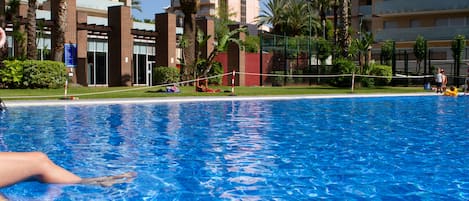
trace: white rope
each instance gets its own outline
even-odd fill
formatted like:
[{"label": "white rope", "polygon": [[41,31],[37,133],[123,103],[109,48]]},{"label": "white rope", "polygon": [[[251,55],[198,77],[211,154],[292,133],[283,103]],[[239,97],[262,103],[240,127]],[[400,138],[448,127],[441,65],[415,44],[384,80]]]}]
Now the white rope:
[{"label": "white rope", "polygon": [[[141,87],[132,88],[117,90],[106,91],[100,92],[87,93],[77,94],[69,94],[69,96],[83,96],[96,95],[107,94],[123,92],[141,90],[149,89],[153,88],[171,86],[175,85],[179,85],[187,83],[190,83],[203,80],[206,80],[218,77],[222,77],[230,74],[232,73],[224,73],[226,74],[221,74],[207,77],[205,78],[201,78],[190,80],[172,83],[157,85],[153,86]],[[14,99],[18,99],[39,98],[58,98],[63,97],[63,93],[62,95],[58,95],[38,96],[3,96],[3,98]]]},{"label": "white rope", "polygon": [[343,77],[352,76],[352,74],[346,74],[328,75],[306,75],[290,74],[286,75],[280,74],[268,74],[250,73],[240,72],[236,72],[237,74],[244,75],[266,76],[269,77],[290,77],[307,78],[313,78],[330,77]]},{"label": "white rope", "polygon": [[394,79],[411,78],[415,78],[415,79],[419,78],[434,77],[433,75],[415,76],[408,76],[400,74],[396,74],[396,76],[383,76],[371,75],[351,74],[344,74],[324,75],[309,75],[289,74],[286,75],[282,74],[268,74],[252,73],[240,72],[236,72],[237,74],[244,75],[264,76],[269,77],[284,77],[305,78],[320,78],[341,77],[354,77],[352,76],[359,77],[380,78],[384,78],[388,79],[390,78]]}]

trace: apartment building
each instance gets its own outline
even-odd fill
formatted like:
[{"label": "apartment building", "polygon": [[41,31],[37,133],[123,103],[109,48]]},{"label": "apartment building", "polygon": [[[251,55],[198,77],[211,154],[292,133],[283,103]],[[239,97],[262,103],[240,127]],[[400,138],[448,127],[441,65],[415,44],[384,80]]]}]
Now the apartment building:
[{"label": "apartment building", "polygon": [[[256,21],[256,17],[259,16],[260,8],[260,0],[200,0],[200,7],[197,16],[213,17],[217,16],[218,8],[221,6],[227,6],[227,9],[230,13],[230,19],[243,25],[248,25],[251,34],[257,34]],[[171,0],[171,7],[166,11],[175,13],[181,18],[184,16],[180,10],[180,0]]]},{"label": "apartment building", "polygon": [[[352,26],[356,31],[361,30],[364,32],[373,32],[376,42],[380,43],[386,40],[395,40],[398,48],[412,48],[418,35],[423,36],[428,42],[428,47],[432,47],[435,51],[441,53],[435,54],[441,59],[452,59],[450,50],[451,42],[456,35],[465,35],[466,39],[469,39],[469,1],[465,0],[448,0],[444,1],[438,0],[352,0]],[[468,59],[467,54],[464,58]]]},{"label": "apartment building", "polygon": [[[382,43],[387,40],[392,40],[396,42],[396,70],[399,72],[416,72],[418,64],[413,53],[413,48],[416,39],[419,35],[424,37],[427,41],[428,52],[426,61],[422,64],[423,68],[422,72],[431,74],[429,67],[444,68],[449,76],[453,77],[466,74],[467,65],[461,65],[461,68],[455,67],[453,55],[451,48],[452,41],[456,35],[464,35],[466,39],[469,39],[469,0],[448,0],[444,1],[440,0],[352,0],[352,27],[357,33],[372,32],[376,43],[372,50],[373,59],[379,60],[380,56],[380,48]],[[462,63],[468,63],[469,59],[469,44],[466,40],[466,47],[462,57]]]}]

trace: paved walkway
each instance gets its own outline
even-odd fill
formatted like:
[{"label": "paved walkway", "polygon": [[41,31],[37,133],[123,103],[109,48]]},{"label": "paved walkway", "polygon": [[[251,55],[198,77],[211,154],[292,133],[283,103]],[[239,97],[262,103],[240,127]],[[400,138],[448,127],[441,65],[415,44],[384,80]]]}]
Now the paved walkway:
[{"label": "paved walkway", "polygon": [[254,100],[278,100],[301,99],[312,99],[335,98],[345,98],[368,97],[388,97],[411,96],[435,96],[435,93],[425,92],[427,93],[412,93],[390,94],[338,94],[316,95],[293,95],[259,96],[214,96],[206,97],[208,96],[200,97],[169,97],[147,98],[132,98],[100,99],[65,100],[13,100],[9,101],[9,100],[4,101],[7,107],[36,106],[49,106],[72,105],[108,104],[124,104],[147,103],[169,103],[174,102],[219,101],[231,101]]}]

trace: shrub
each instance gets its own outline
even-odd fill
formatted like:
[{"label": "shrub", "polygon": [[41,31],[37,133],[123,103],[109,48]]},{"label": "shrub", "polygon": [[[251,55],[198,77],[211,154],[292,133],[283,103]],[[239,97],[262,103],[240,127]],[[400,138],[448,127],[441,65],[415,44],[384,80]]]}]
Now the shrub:
[{"label": "shrub", "polygon": [[387,65],[383,65],[373,64],[371,67],[370,75],[381,76],[385,76],[388,78],[375,78],[375,84],[378,86],[383,86],[387,85],[391,82],[392,78],[392,67]]},{"label": "shrub", "polygon": [[23,68],[22,61],[16,60],[5,60],[0,68],[0,80],[4,88],[16,88],[21,87],[21,83],[23,78]]},{"label": "shrub", "polygon": [[44,61],[28,60],[24,61],[16,60],[8,60],[3,62],[5,66],[0,69],[0,74],[1,80],[4,86],[10,88],[58,88],[63,87],[67,78],[66,68],[62,62],[48,61]]},{"label": "shrub", "polygon": [[162,84],[175,83],[179,81],[179,69],[175,67],[157,67],[153,69],[153,82],[156,84]]},{"label": "shrub", "polygon": [[[338,58],[340,59],[336,59],[333,66],[332,71],[333,72],[337,74],[351,74],[355,72],[355,65],[352,61],[342,58]],[[351,85],[351,78],[352,77],[349,76],[345,77],[339,77],[332,79],[331,80],[331,85],[339,87],[346,87]]]},{"label": "shrub", "polygon": [[[220,75],[224,73],[224,70],[222,64],[219,62],[214,62],[210,71],[208,74],[209,78],[211,76]],[[221,85],[222,83],[222,77],[220,76],[218,77],[210,78],[209,80],[209,84]]]},{"label": "shrub", "polygon": [[67,77],[67,72],[64,63],[60,62],[52,61],[43,61],[27,60],[23,62],[23,81],[22,83],[24,87],[31,88],[58,88],[63,87],[66,81]]}]

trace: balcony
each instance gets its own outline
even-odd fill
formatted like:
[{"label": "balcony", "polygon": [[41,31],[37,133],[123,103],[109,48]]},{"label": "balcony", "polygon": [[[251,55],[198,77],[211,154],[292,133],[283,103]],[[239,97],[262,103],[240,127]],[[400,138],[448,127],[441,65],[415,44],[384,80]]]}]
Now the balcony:
[{"label": "balcony", "polygon": [[374,14],[379,15],[395,15],[405,13],[411,13],[428,12],[441,11],[460,10],[469,9],[469,1],[467,0],[407,0],[394,0],[390,1],[386,1],[376,2],[374,6]]},{"label": "balcony", "polygon": [[465,26],[466,27],[460,26],[455,27],[432,27],[410,28],[404,28],[386,29],[379,31],[375,32],[375,41],[380,42],[386,40],[393,40],[397,42],[410,41],[415,41],[415,40],[419,34],[428,40],[453,40],[456,35],[465,35],[466,38],[469,38],[469,27]]},{"label": "balcony", "polygon": [[366,5],[362,6],[359,6],[359,13],[365,16],[365,17],[367,16],[371,16],[372,14],[372,6],[370,5]]}]

